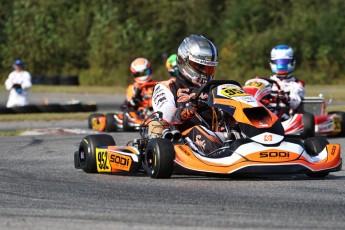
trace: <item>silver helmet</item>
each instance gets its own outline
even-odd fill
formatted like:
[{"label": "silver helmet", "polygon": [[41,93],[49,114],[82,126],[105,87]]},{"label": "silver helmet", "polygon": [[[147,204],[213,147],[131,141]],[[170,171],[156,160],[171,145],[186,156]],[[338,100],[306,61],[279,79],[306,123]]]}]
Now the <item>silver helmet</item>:
[{"label": "silver helmet", "polygon": [[213,78],[218,61],[218,55],[217,50],[215,46],[211,41],[200,35],[191,35],[185,38],[181,44],[178,49],[177,56],[177,62],[179,70],[184,77],[195,85],[200,86],[206,83]]}]

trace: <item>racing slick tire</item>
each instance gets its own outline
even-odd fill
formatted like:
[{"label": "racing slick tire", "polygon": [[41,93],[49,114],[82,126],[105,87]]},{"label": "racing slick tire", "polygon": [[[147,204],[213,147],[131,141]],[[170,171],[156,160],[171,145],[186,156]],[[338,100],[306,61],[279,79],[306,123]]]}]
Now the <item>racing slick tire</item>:
[{"label": "racing slick tire", "polygon": [[341,124],[340,123],[341,127],[341,132],[337,134],[337,136],[344,137],[345,135],[345,113],[340,111],[332,111],[328,113],[331,114],[338,114],[336,115],[340,116]]},{"label": "racing slick tire", "polygon": [[129,127],[129,120],[127,116],[127,114],[125,111],[123,114],[123,131],[127,132],[135,130],[131,127],[130,125]]},{"label": "racing slick tire", "polygon": [[304,113],[303,116],[302,120],[304,129],[300,136],[301,136],[302,139],[305,139],[309,137],[314,137],[315,135],[315,119],[313,114],[309,113]]},{"label": "racing slick tire", "polygon": [[[306,150],[308,154],[312,156],[316,156],[325,148],[327,144],[329,144],[328,140],[324,137],[318,136],[314,137],[307,138],[304,142],[304,145]],[[307,173],[307,176],[314,178],[320,178],[325,177],[330,173],[328,172],[309,172],[311,173]]]},{"label": "racing slick tire", "polygon": [[153,138],[148,144],[144,156],[144,168],[147,173],[150,177],[155,179],[164,178],[170,178],[173,173],[174,167],[175,152],[173,145],[170,140],[165,139],[161,138]]},{"label": "racing slick tire", "polygon": [[115,114],[113,113],[110,113],[106,114],[106,124],[105,131],[108,132],[116,132],[117,130],[117,124],[115,118],[114,119]]},{"label": "racing slick tire", "polygon": [[[90,135],[85,137],[81,142],[79,147],[78,156],[77,160],[79,160],[79,165],[82,170],[88,173],[96,173],[97,171],[96,158],[96,148],[100,146],[112,146],[116,145],[114,140],[112,136],[105,134],[100,134],[98,135]],[[74,166],[78,165],[76,161]]]},{"label": "racing slick tire", "polygon": [[93,118],[97,118],[103,116],[104,116],[104,114],[98,113],[92,113],[94,114],[90,114],[88,120],[88,128],[91,129],[92,129],[92,120]]}]

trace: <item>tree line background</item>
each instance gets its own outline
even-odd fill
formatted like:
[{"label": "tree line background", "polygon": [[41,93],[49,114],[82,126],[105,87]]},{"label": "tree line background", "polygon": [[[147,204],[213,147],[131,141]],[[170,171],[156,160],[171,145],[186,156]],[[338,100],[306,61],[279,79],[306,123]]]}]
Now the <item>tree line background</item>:
[{"label": "tree line background", "polygon": [[257,75],[270,76],[269,57],[271,48],[279,44],[288,44],[294,48],[297,60],[296,76],[308,83],[315,84],[344,83],[345,63],[345,1],[339,0],[134,0],[2,0],[0,4],[0,78],[3,82],[10,71],[13,60],[19,57],[25,61],[27,69],[33,74],[59,75],[68,74],[78,74],[83,85],[125,85],[130,81],[129,64],[136,57],[146,57],[151,61],[155,79],[167,79],[168,75],[165,69],[165,58],[176,51],[183,38],[193,33],[203,35],[214,42],[219,51],[219,65],[215,76],[219,79],[234,79],[242,82]]}]

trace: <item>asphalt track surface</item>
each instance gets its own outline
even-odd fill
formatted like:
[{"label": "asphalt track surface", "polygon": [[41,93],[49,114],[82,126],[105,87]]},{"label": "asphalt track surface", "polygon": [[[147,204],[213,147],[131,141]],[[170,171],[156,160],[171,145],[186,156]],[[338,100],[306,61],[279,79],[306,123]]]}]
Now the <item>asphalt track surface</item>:
[{"label": "asphalt track surface", "polygon": [[[142,174],[133,175],[121,174],[90,174],[74,169],[73,154],[84,135],[43,135],[33,136],[1,137],[0,160],[0,229],[168,229],[325,229],[345,229],[345,171],[334,173],[323,179],[310,179],[304,175],[239,177],[224,178],[184,175],[175,175],[170,179],[154,180]],[[137,137],[137,133],[112,133],[118,145],[124,144],[130,139]],[[345,144],[345,139],[330,139],[330,141]]]}]

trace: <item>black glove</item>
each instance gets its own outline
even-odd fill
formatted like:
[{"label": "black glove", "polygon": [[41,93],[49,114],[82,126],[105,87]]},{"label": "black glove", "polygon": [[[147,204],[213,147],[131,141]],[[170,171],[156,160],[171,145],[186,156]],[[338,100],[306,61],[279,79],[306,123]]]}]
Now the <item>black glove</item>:
[{"label": "black glove", "polygon": [[22,88],[21,84],[13,84],[12,88],[17,89],[21,89]]},{"label": "black glove", "polygon": [[135,89],[135,92],[133,98],[140,99],[141,101],[141,96],[142,88],[139,87]]}]

